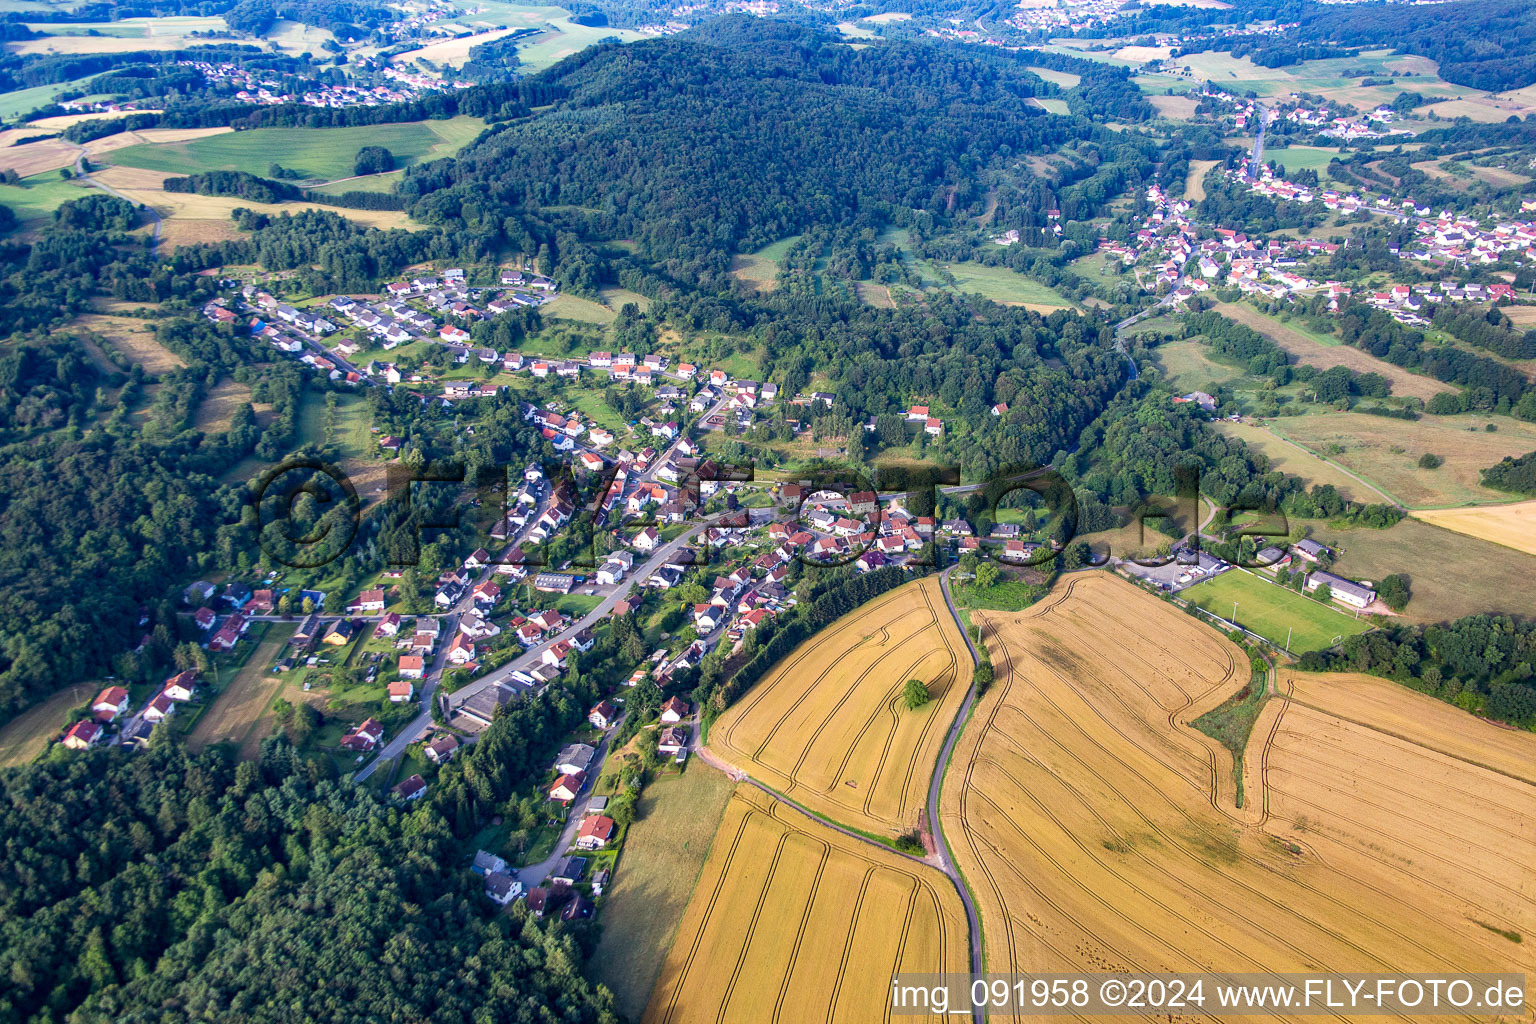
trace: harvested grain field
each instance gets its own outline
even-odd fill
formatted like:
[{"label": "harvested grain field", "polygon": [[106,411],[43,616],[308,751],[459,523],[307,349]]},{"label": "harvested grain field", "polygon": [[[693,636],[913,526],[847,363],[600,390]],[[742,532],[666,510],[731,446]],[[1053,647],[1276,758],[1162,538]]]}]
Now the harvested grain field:
[{"label": "harvested grain field", "polygon": [[1439,393],[1454,393],[1456,388],[1429,377],[1415,374],[1346,344],[1324,344],[1297,329],[1241,304],[1221,303],[1214,307],[1216,311],[1257,331],[1272,340],[1300,363],[1312,365],[1322,369],[1344,366],[1357,373],[1376,372],[1391,381],[1392,395],[1417,397],[1426,400]]},{"label": "harvested grain field", "polygon": [[[893,835],[916,827],[942,738],[963,696],[971,669],[959,631],[945,608],[937,579],[926,579],[899,588],[845,616],[796,649],[774,671],[722,715],[710,730],[709,746],[716,755],[827,818],[863,831]],[[914,711],[903,702],[903,686],[911,677],[925,681],[933,700]]]},{"label": "harvested grain field", "polygon": [[[77,147],[62,139],[46,139],[41,141],[19,145],[10,145],[0,150],[0,171],[13,170],[23,178],[48,171],[69,167],[73,164],[79,151]],[[39,131],[30,134],[44,134]]]},{"label": "harvested grain field", "polygon": [[462,35],[396,54],[389,59],[390,63],[404,64],[418,59],[453,65],[463,64],[468,58],[469,50],[476,46],[486,44],[525,30],[521,27],[511,27],[485,32]]},{"label": "harvested grain field", "polygon": [[1454,509],[1415,511],[1414,517],[1434,525],[1530,554],[1536,555],[1536,501],[1525,501],[1504,505]]},{"label": "harvested grain field", "polygon": [[887,1020],[891,975],[897,971],[956,972],[968,969],[967,926],[954,885],[934,869],[834,831],[752,787],[742,785],[733,796],[644,1017],[645,1024],[827,1021],[844,1024]]},{"label": "harvested grain field", "polygon": [[[1272,698],[1262,711],[1244,760],[1246,805],[1238,809],[1226,752],[1187,723],[1248,683],[1248,663],[1236,646],[1172,606],[1107,574],[1074,575],[1026,613],[975,613],[999,674],[956,747],[940,808],[957,862],[978,899],[989,971],[1529,971],[1536,968],[1534,952],[1498,934],[1536,929],[1536,901],[1527,867],[1536,856],[1536,737],[1500,730],[1387,683],[1350,693],[1349,677],[1327,676],[1295,692],[1310,707]],[[1490,750],[1479,764],[1467,760],[1486,740]]]}]

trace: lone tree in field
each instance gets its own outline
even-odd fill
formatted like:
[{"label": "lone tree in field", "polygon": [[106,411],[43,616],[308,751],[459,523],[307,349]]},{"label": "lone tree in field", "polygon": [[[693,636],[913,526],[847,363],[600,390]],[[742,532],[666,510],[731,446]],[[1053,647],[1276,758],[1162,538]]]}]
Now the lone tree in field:
[{"label": "lone tree in field", "polygon": [[371,145],[360,149],[355,160],[354,175],[364,175],[392,171],[395,167],[395,158],[389,150],[381,146]]},{"label": "lone tree in field", "polygon": [[913,678],[907,681],[904,688],[903,695],[906,706],[910,711],[921,707],[930,701],[931,696],[925,683],[919,679]]}]

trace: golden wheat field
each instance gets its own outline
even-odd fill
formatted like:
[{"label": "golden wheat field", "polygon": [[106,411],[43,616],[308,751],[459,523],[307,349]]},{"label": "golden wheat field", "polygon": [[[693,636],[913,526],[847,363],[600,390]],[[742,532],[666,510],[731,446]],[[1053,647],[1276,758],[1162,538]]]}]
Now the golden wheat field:
[{"label": "golden wheat field", "polygon": [[832,830],[749,785],[733,795],[644,1017],[645,1024],[798,1022],[821,1021],[848,1024],[886,1020],[893,972],[956,972],[968,969],[967,927],[956,890],[940,872]]},{"label": "golden wheat field", "polygon": [[1071,577],[1038,605],[1022,613],[976,613],[997,669],[997,682],[979,703],[955,751],[940,807],[949,842],[979,906],[989,971],[1536,971],[1532,946],[1503,935],[1536,935],[1536,736],[1503,730],[1383,681],[1344,676],[1285,676],[1294,697],[1268,701],[1245,754],[1246,807],[1234,807],[1229,767],[1217,746],[1186,724],[1246,682],[1247,662],[1239,648],[1177,609],[1107,574]]},{"label": "golden wheat field", "polygon": [[1416,511],[1413,516],[1431,524],[1469,536],[1488,541],[1531,554],[1536,554],[1536,500],[1503,505],[1454,509]]},{"label": "golden wheat field", "polygon": [[[971,666],[962,637],[945,607],[937,579],[924,579],[901,587],[842,618],[796,649],[774,671],[720,717],[709,733],[709,747],[716,755],[828,818],[864,831],[893,834],[916,826],[944,734],[965,694]],[[909,711],[903,700],[903,687],[909,678],[923,679],[933,699],[921,708]]]}]

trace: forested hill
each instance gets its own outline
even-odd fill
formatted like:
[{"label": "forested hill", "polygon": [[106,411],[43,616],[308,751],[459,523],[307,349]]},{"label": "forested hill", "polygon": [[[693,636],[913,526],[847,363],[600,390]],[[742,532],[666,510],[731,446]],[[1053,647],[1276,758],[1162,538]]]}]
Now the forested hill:
[{"label": "forested hill", "polygon": [[440,224],[516,207],[574,207],[595,212],[596,229],[609,237],[634,238],[643,256],[695,264],[756,248],[813,225],[877,224],[918,210],[938,214],[972,199],[981,169],[1007,163],[1012,156],[1046,151],[1101,129],[1041,111],[1028,98],[1059,93],[1012,55],[982,55],[928,43],[888,43],[855,50],[832,36],[784,23],[734,16],[675,37],[591,49],[560,64],[540,81],[566,97],[552,110],[492,133],[455,158],[411,169],[401,187],[417,218]]}]

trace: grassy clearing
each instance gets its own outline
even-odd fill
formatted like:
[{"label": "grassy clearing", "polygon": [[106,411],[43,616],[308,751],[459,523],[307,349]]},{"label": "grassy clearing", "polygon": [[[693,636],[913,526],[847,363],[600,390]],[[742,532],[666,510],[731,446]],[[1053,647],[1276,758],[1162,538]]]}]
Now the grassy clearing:
[{"label": "grassy clearing", "polygon": [[732,276],[752,284],[761,291],[771,291],[775,286],[783,257],[801,236],[793,236],[772,243],[751,254],[739,254],[734,257],[731,270]]},{"label": "grassy clearing", "polygon": [[355,191],[362,192],[387,193],[392,191],[403,176],[403,169],[379,174],[345,178],[315,186],[312,191],[323,194],[332,195]]},{"label": "grassy clearing", "polygon": [[196,412],[193,428],[206,433],[227,431],[237,408],[251,401],[252,393],[249,386],[235,381],[224,381],[206,393]]},{"label": "grassy clearing", "polygon": [[619,1011],[628,1020],[640,1019],[708,854],[734,785],[726,776],[698,762],[680,775],[665,775],[653,782],[641,796],[638,821],[628,829],[612,888],[605,895],[602,938],[590,962],[593,979],[613,990]]},{"label": "grassy clearing", "polygon": [[69,711],[93,698],[102,683],[96,682],[75,683],[58,691],[45,701],[30,708],[0,728],[0,767],[13,767],[31,762],[46,749],[48,742],[62,731]]},{"label": "grassy clearing", "polygon": [[68,81],[9,92],[0,96],[0,118],[10,121],[53,102],[56,97],[65,92],[80,91],[96,76],[93,75]]},{"label": "grassy clearing", "polygon": [[296,626],[273,623],[239,671],[203,711],[188,735],[187,742],[192,749],[199,750],[212,743],[228,741],[238,745],[242,758],[254,758],[264,735],[256,729],[277,694],[283,687],[284,677],[269,671]]},{"label": "grassy clearing", "polygon": [[1212,394],[1222,385],[1243,379],[1248,376],[1245,369],[1214,360],[1209,347],[1194,339],[1163,343],[1154,350],[1154,358],[1170,384],[1179,391],[1203,390]]},{"label": "grassy clearing", "polygon": [[999,303],[1046,311],[1059,308],[1072,308],[1072,302],[1041,282],[1010,269],[969,262],[937,264],[925,260],[915,263],[927,283],[961,293],[976,293]]},{"label": "grassy clearing", "polygon": [[67,201],[81,198],[96,191],[80,182],[62,180],[55,171],[24,178],[19,185],[0,185],[0,200],[14,211],[24,229],[36,229],[52,222],[53,211]]},{"label": "grassy clearing", "polygon": [[1332,647],[1336,637],[1353,635],[1368,630],[1371,624],[1241,569],[1235,569],[1182,591],[1179,596],[1229,621],[1237,604],[1237,624],[1285,648],[1289,637],[1289,650],[1298,653]]},{"label": "grassy clearing", "polygon": [[595,301],[570,294],[562,293],[541,309],[544,315],[604,325],[611,323],[616,319],[618,311]]},{"label": "grassy clearing", "polygon": [[1044,80],[1054,83],[1063,88],[1068,89],[1075,87],[1081,82],[1081,76],[1075,74],[1039,67],[1032,66],[1027,69]]},{"label": "grassy clearing", "polygon": [[151,322],[134,318],[92,313],[79,316],[75,321],[76,325],[107,338],[110,344],[124,354],[132,362],[142,366],[145,372],[152,375],[183,367],[185,363],[179,356],[162,346],[154,336],[153,326]]},{"label": "grassy clearing", "polygon": [[1220,705],[1194,719],[1190,724],[1226,747],[1233,757],[1233,776],[1236,789],[1236,805],[1240,807],[1245,803],[1243,776],[1244,754],[1254,727],[1268,699],[1267,671],[1254,671],[1247,686]]},{"label": "grassy clearing", "polygon": [[1295,146],[1273,149],[1266,146],[1264,156],[1266,161],[1272,160],[1278,163],[1288,174],[1307,169],[1323,171],[1331,161],[1339,155],[1339,147]]},{"label": "grassy clearing", "polygon": [[481,120],[462,116],[444,122],[428,121],[343,128],[263,128],[210,136],[186,142],[133,146],[112,152],[103,159],[116,165],[179,174],[211,170],[248,170],[262,175],[273,160],[309,178],[327,181],[351,176],[357,153],[365,146],[378,145],[390,150],[399,165],[410,165],[453,154],[485,127]]}]

